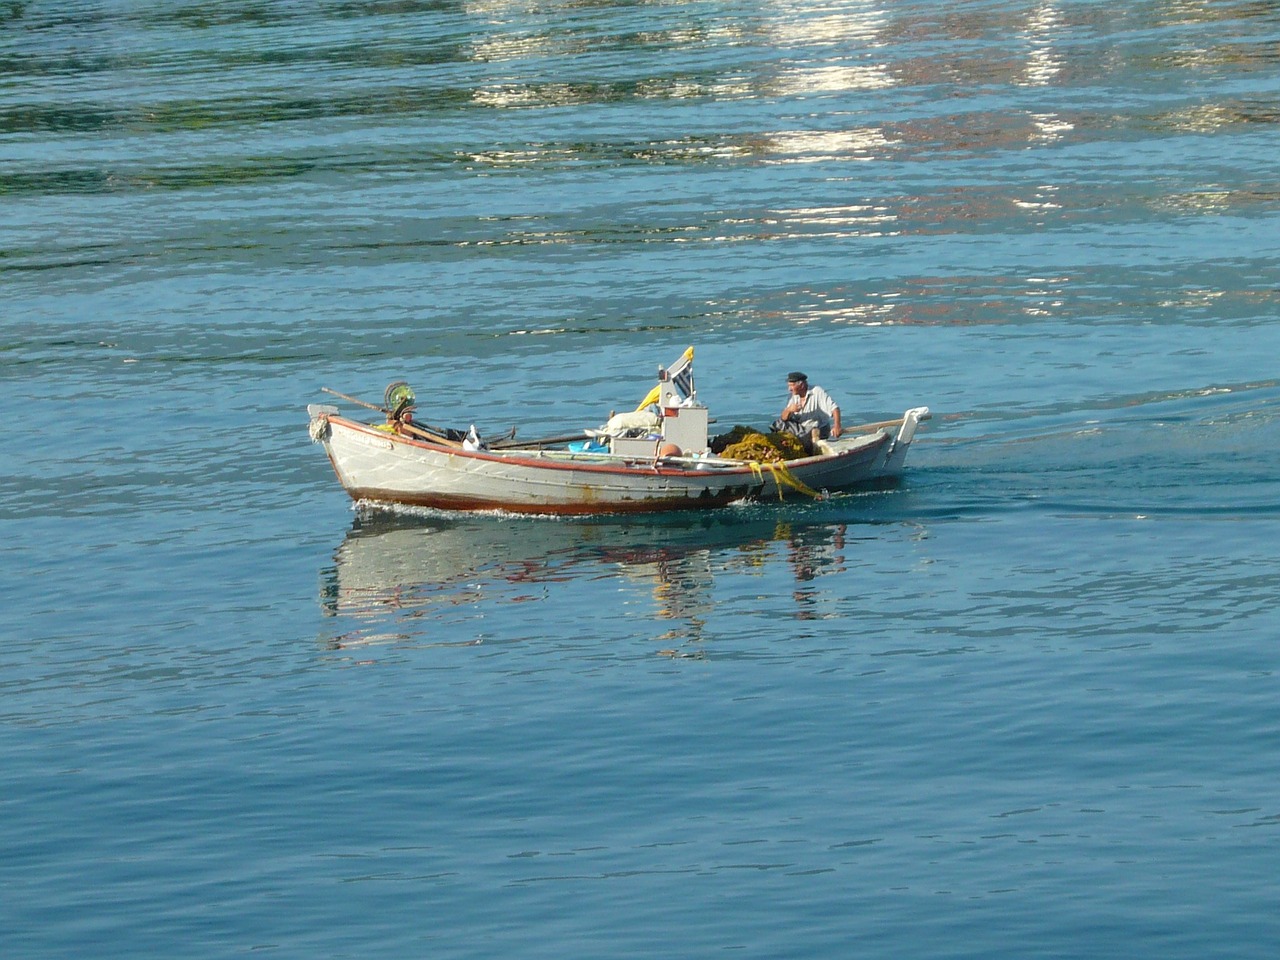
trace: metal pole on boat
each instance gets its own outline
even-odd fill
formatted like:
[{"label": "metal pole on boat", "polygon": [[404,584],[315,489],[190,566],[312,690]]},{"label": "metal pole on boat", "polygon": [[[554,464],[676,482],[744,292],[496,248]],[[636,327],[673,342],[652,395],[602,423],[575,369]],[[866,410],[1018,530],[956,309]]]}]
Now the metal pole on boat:
[{"label": "metal pole on boat", "polygon": [[321,387],[322,391],[361,406],[372,410],[376,410],[385,414],[389,412],[386,408],[358,399],[331,389],[326,387]]}]

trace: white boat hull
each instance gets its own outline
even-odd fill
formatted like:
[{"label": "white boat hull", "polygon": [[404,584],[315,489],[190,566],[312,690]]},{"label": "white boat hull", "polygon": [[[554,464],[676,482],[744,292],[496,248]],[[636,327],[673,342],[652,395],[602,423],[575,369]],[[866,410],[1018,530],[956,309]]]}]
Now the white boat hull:
[{"label": "white boat hull", "polygon": [[824,454],[777,465],[707,458],[641,459],[553,450],[471,451],[408,437],[342,417],[334,406],[311,405],[311,437],[322,443],[342,485],[353,499],[428,507],[448,511],[501,511],[530,514],[573,515],[648,512],[714,508],[745,499],[777,498],[856,487],[899,475],[918,421],[929,416],[925,408],[908,411],[896,433],[884,428],[826,444]]}]

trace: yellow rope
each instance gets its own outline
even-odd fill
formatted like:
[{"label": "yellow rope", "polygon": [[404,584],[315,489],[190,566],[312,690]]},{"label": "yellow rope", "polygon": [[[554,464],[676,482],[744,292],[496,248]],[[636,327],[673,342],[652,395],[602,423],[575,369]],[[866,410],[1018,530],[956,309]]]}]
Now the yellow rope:
[{"label": "yellow rope", "polygon": [[763,469],[767,467],[773,475],[780,502],[784,498],[783,487],[787,486],[803,494],[820,500],[824,498],[823,494],[814,490],[795,477],[786,466],[784,461],[752,461],[745,462],[759,482],[764,483]]},{"label": "yellow rope", "polygon": [[805,495],[821,500],[823,496],[820,492],[814,490],[796,478],[788,469],[783,461],[771,461],[766,464],[774,474],[780,502],[783,498],[783,484]]}]

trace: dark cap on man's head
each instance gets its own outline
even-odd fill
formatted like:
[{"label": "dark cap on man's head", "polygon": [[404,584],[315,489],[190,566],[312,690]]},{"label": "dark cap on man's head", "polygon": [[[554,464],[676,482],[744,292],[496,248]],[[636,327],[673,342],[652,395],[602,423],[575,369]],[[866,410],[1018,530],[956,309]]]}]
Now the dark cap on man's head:
[{"label": "dark cap on man's head", "polygon": [[807,377],[805,373],[794,371],[787,374],[787,382],[792,383],[807,382]]}]

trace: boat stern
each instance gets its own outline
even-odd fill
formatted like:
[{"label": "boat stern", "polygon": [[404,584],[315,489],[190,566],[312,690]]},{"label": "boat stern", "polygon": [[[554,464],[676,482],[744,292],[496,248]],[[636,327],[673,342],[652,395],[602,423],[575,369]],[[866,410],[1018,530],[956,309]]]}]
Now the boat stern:
[{"label": "boat stern", "polygon": [[882,476],[896,476],[902,472],[907,452],[921,422],[930,419],[932,415],[928,407],[922,406],[909,409],[904,412],[901,424],[890,443],[883,452],[883,461],[880,470]]}]

